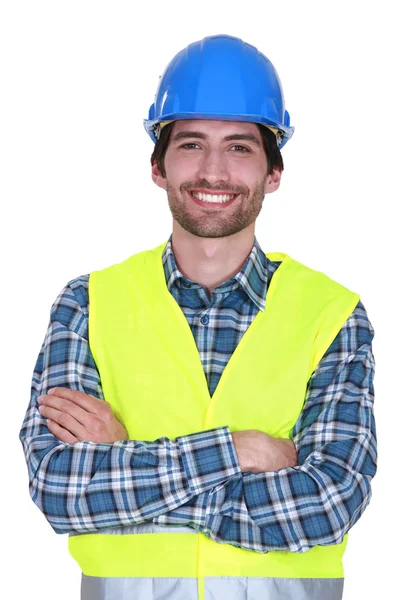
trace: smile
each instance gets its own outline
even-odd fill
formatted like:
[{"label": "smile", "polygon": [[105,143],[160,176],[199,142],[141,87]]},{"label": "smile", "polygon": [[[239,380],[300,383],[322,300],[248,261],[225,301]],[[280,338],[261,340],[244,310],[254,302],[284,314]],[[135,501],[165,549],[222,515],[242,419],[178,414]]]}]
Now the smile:
[{"label": "smile", "polygon": [[194,192],[190,191],[192,192],[188,192],[194,202],[204,207],[205,206],[226,207],[233,203],[236,198],[239,194],[207,194],[198,192]]}]

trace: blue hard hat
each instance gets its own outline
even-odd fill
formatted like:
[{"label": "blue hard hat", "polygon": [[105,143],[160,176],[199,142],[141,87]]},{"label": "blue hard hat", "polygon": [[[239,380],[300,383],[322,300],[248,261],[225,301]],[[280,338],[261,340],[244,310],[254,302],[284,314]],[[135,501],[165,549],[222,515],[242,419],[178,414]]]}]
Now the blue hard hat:
[{"label": "blue hard hat", "polygon": [[290,126],[290,115],[285,109],[284,97],[280,80],[274,67],[267,57],[254,46],[247,43],[239,38],[227,35],[214,35],[192,43],[175,55],[166,68],[160,78],[154,101],[149,110],[148,119],[144,119],[144,127],[155,143],[164,123],[169,121],[188,119],[202,119],[244,121],[263,124],[276,133],[279,149],[293,136],[294,127]]}]

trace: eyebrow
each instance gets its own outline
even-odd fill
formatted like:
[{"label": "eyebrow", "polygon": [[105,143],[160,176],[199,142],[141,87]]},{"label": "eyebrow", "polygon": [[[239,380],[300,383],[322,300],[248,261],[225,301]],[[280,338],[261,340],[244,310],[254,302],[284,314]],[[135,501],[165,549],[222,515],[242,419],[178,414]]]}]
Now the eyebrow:
[{"label": "eyebrow", "polygon": [[[223,141],[248,141],[253,143],[261,147],[261,145],[257,137],[251,134],[233,134],[223,138]],[[201,132],[193,131],[182,131],[177,133],[173,136],[171,141],[173,142],[189,138],[194,138],[207,139],[208,136]]]}]

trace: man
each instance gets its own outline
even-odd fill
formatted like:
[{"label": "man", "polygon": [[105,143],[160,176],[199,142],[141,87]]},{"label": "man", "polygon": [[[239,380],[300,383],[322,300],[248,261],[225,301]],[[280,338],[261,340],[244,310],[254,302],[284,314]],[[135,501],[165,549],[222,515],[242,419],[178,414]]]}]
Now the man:
[{"label": "man", "polygon": [[116,598],[142,600],[278,599],[282,598],[340,600],[343,589],[342,559],[349,531],[369,504],[377,457],[373,399],[374,358],[371,345],[374,333],[359,295],[281,252],[263,253],[253,232],[265,195],[278,190],[284,166],[280,150],[293,134],[278,75],[269,60],[254,47],[235,37],[220,35],[193,43],[176,55],[163,74],[145,128],[156,144],[151,160],[153,181],[166,191],[173,219],[172,236],[157,248],[137,253],[120,263],[73,279],[64,287],[52,307],[49,327],[35,368],[31,399],[20,436],[28,464],[31,497],[57,533],[69,533],[69,550],[82,569],[82,599]]}]

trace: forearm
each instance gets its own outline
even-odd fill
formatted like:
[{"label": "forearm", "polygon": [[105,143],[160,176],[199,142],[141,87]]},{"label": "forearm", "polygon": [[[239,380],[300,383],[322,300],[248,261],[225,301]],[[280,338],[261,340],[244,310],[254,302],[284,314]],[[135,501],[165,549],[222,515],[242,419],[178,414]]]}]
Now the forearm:
[{"label": "forearm", "polygon": [[[245,474],[241,477],[236,477],[209,494],[207,512],[204,527],[212,539],[236,544],[237,536],[237,528],[242,527],[241,546],[256,551],[263,552],[274,550],[297,552],[305,552],[317,545],[329,545],[341,543],[344,537],[360,517],[371,499],[371,480],[375,472],[372,457],[366,458],[362,472],[347,472],[346,475],[339,474],[340,468],[335,460],[316,456],[303,465],[265,474]],[[355,440],[351,446],[355,450],[360,444]]]},{"label": "forearm", "polygon": [[[82,442],[70,445],[61,442],[49,433],[45,433],[42,425],[43,433],[26,437],[27,427],[22,427],[21,438],[28,467],[30,496],[57,533],[98,531],[102,528],[129,525],[151,519],[176,508],[240,471],[235,455],[230,433],[227,427],[179,437],[174,441],[164,437],[152,442],[124,440],[109,444]],[[202,461],[193,460],[193,456],[200,447],[205,449]]]},{"label": "forearm", "polygon": [[[365,438],[334,443],[308,457],[305,464],[266,473],[244,473],[234,476],[228,481],[192,499],[186,504],[155,519],[155,523],[163,524],[188,525],[208,535],[211,539],[259,552],[274,550],[304,552],[317,545],[328,545],[340,543],[344,536],[359,518],[370,501],[371,493],[371,480],[376,471],[376,446]],[[363,453],[362,465],[352,472],[348,466],[344,468],[339,457],[348,453],[356,455],[359,460]]]}]

